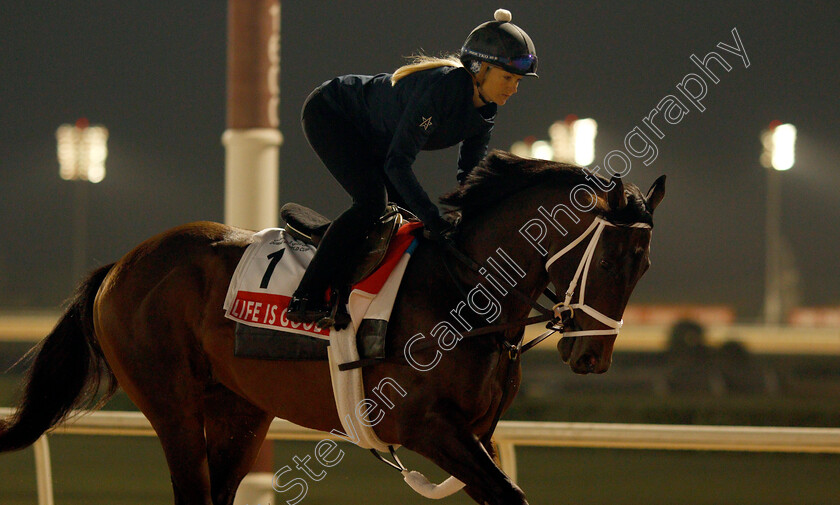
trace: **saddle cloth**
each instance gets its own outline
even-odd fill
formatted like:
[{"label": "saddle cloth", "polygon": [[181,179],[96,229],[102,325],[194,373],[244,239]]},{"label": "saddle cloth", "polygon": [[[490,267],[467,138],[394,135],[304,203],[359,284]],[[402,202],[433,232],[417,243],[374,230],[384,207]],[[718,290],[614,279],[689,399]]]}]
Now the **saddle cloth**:
[{"label": "saddle cloth", "polygon": [[233,275],[224,304],[226,317],[243,324],[295,333],[328,340],[327,351],[336,408],[346,433],[356,434],[358,446],[385,452],[389,447],[379,440],[367,419],[354,421],[356,408],[365,398],[361,368],[339,371],[340,364],[357,361],[360,355],[354,338],[364,320],[379,322],[376,326],[384,332],[408,261],[417,243],[413,231],[423,226],[421,222],[408,222],[400,227],[379,267],[369,276],[353,286],[347,305],[352,322],[346,329],[319,328],[314,324],[294,323],[285,318],[291,296],[315,251],[314,247],[294,238],[282,229],[267,229],[255,234],[253,243],[248,246]]},{"label": "saddle cloth", "polygon": [[[225,316],[242,324],[329,340],[330,328],[318,328],[314,323],[303,324],[290,321],[286,317],[289,301],[315,252],[315,247],[294,238],[283,229],[269,228],[254,234],[254,242],[248,246],[232,277],[224,304]],[[395,270],[403,255],[413,253],[414,236],[413,231],[422,226],[420,222],[408,222],[399,229],[379,267],[370,275],[353,286],[347,305],[354,332],[359,328],[374,300],[392,273],[402,275],[404,268]],[[370,314],[372,319],[387,321],[396,294],[395,290],[386,294],[392,298],[389,304],[377,303],[379,307],[387,305],[387,314]]]}]

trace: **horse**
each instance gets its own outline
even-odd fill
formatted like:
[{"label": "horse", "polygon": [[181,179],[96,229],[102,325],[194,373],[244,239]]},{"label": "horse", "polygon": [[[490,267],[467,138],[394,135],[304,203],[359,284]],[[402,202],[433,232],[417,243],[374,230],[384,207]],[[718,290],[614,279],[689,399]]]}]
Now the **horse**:
[{"label": "horse", "polygon": [[[616,177],[606,179],[576,166],[492,152],[463,185],[440,200],[462,214],[454,244],[465,257],[504,267],[481,278],[463,263],[455,262],[438,243],[421,239],[404,274],[387,331],[386,359],[362,370],[367,397],[388,403],[376,413],[375,434],[384,442],[417,452],[465,484],[464,491],[479,504],[527,504],[524,492],[497,467],[491,436],[499,416],[514,400],[521,378],[521,363],[513,349],[522,342],[524,321],[549,282],[566,291],[566,302],[553,308],[577,334],[561,338],[557,346],[561,358],[575,373],[604,373],[609,367],[620,320],[633,288],[649,266],[652,213],[664,196],[664,175],[645,193]],[[162,444],[171,477],[176,505],[231,505],[240,482],[252,466],[272,420],[279,416],[299,425],[327,432],[341,429],[326,361],[264,361],[234,357],[234,323],[224,317],[222,307],[229,281],[254,232],[208,221],[177,226],[145,241],[115,263],[98,268],[81,283],[55,328],[34,350],[23,397],[13,417],[0,423],[0,452],[25,448],[77,408],[96,408],[120,386],[151,423]],[[497,321],[511,322],[481,336],[467,336],[466,327],[479,329]],[[449,320],[447,339],[431,330]],[[597,222],[599,226],[586,247],[582,238]],[[576,311],[569,301],[576,292],[580,302]],[[468,289],[472,302],[466,305],[463,295]],[[515,289],[526,298],[509,296]]]}]

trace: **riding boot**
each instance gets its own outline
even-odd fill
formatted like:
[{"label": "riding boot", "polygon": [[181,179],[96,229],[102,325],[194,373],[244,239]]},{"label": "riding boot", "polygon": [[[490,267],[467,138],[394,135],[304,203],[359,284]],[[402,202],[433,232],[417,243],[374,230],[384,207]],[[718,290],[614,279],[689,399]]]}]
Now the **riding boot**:
[{"label": "riding boot", "polygon": [[326,300],[327,289],[332,285],[332,293],[345,284],[355,263],[353,259],[358,258],[360,249],[364,246],[364,239],[370,226],[366,223],[362,224],[364,215],[351,207],[331,224],[321,241],[316,252],[290,302],[287,317],[290,321],[306,323],[316,322],[331,315],[333,311],[331,304],[336,302],[336,296],[331,296],[330,301]]}]

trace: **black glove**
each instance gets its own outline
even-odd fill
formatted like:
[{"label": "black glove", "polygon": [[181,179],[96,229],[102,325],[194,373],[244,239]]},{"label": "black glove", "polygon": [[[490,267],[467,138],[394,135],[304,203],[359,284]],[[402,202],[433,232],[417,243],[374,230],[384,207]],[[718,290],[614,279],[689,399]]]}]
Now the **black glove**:
[{"label": "black glove", "polygon": [[427,224],[424,230],[424,236],[429,239],[439,244],[445,248],[457,248],[453,237],[457,231],[455,225],[438,215],[438,218]]}]

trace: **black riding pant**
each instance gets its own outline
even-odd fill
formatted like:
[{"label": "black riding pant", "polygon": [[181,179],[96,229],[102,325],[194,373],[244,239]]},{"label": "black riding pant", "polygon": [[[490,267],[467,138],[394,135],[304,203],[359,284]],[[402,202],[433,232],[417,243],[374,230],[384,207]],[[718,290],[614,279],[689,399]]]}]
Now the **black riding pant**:
[{"label": "black riding pant", "polygon": [[371,152],[369,144],[350,121],[332,108],[317,88],[304,103],[301,120],[304,133],[309,143],[333,176],[352,198],[352,206],[333,221],[322,240],[294,295],[319,300],[331,285],[336,289],[346,284],[359,259],[365,237],[384,212],[388,197],[383,158]]}]

